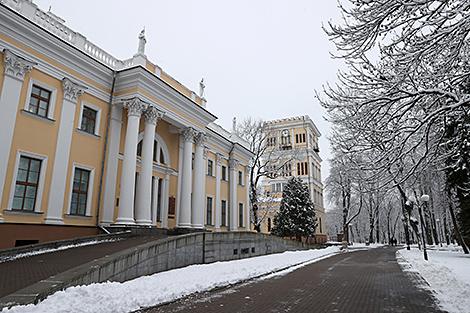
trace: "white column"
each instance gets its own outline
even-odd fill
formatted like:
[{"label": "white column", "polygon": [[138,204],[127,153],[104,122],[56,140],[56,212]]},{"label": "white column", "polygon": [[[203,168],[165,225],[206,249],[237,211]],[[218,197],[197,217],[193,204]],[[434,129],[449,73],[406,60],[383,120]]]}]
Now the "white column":
[{"label": "white column", "polygon": [[134,224],[134,198],[135,184],[136,162],[137,147],[138,141],[139,124],[141,115],[145,108],[144,104],[139,98],[134,98],[124,102],[124,107],[127,108],[128,116],[125,141],[124,156],[121,173],[120,192],[120,199],[118,215],[116,222],[116,224]]},{"label": "white column", "polygon": [[194,133],[194,129],[188,126],[182,133],[184,143],[183,147],[183,151],[182,170],[180,174],[181,180],[180,200],[179,209],[178,216],[179,214],[178,223],[177,227],[191,227],[191,204],[192,182],[192,153]]},{"label": "white column", "polygon": [[151,215],[152,225],[156,225],[158,220],[158,215],[157,217],[158,211],[158,195],[159,181],[159,177],[154,177],[154,179],[152,179],[152,187],[151,185],[152,191],[152,196],[151,203],[153,203],[153,205],[151,205]]},{"label": "white column", "polygon": [[153,156],[155,137],[155,132],[157,121],[157,119],[162,117],[162,115],[155,107],[150,107],[144,112],[145,122],[145,126],[142,147],[142,169],[141,174],[139,177],[136,202],[136,223],[142,225],[152,225],[151,214],[152,177],[153,171]]},{"label": "white column", "polygon": [[215,228],[216,230],[220,230],[221,222],[221,199],[220,195],[221,183],[221,163],[223,158],[222,154],[218,153],[216,155],[216,184],[215,205]]},{"label": "white column", "polygon": [[109,134],[108,154],[106,162],[106,174],[104,188],[103,215],[102,213],[101,224],[112,224],[114,221],[114,215],[116,203],[116,185],[118,170],[118,161],[119,149],[122,125],[122,107],[119,105],[113,105],[111,109],[111,116]]},{"label": "white column", "polygon": [[161,227],[164,228],[168,228],[168,209],[169,189],[169,182],[170,176],[167,172],[164,179],[163,178],[162,194],[161,221]]},{"label": "white column", "polygon": [[191,221],[192,227],[197,228],[203,228],[204,226],[205,193],[204,152],[204,144],[206,140],[206,137],[204,133],[200,132],[195,136],[194,140],[196,147],[195,146],[194,166],[193,189],[192,203],[191,208]]},{"label": "white column", "polygon": [[78,97],[84,93],[85,87],[73,82],[69,78],[64,78],[62,82],[63,88],[63,101],[57,140],[52,176],[47,213],[45,223],[50,224],[63,224],[63,219],[64,197],[69,164],[69,160],[72,137],[74,126],[74,119]]},{"label": "white column", "polygon": [[[10,51],[6,49],[3,50],[4,56],[4,77],[1,96],[0,94],[0,106],[1,110],[0,119],[0,189],[0,203],[5,185],[6,171],[7,171],[10,152],[15,126],[21,91],[25,75],[32,69],[35,63],[24,59],[14,54]],[[1,213],[0,214],[0,223],[3,219]]]},{"label": "white column", "polygon": [[245,220],[246,220],[245,224],[245,228],[249,231],[251,230],[251,215],[252,213],[250,199],[250,167],[246,165],[245,172],[245,183],[246,195],[245,216]]},{"label": "white column", "polygon": [[235,159],[229,159],[229,178],[230,200],[230,230],[233,231],[238,230],[238,210],[237,187],[237,172],[239,161]]}]

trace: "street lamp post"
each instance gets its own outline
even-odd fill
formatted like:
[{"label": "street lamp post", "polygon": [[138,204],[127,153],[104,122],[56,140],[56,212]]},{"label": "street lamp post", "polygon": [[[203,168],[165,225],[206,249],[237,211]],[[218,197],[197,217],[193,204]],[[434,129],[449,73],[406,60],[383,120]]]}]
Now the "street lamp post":
[{"label": "street lamp post", "polygon": [[440,220],[438,217],[436,220],[438,236],[439,241],[441,248],[442,246],[442,241],[444,240],[444,236],[442,236],[441,226],[440,224]]},{"label": "street lamp post", "polygon": [[[419,214],[420,216],[421,226],[423,249],[424,254],[424,258],[427,262],[428,258],[427,251],[426,249],[425,236],[424,219],[423,216],[422,209],[421,205],[418,205]],[[429,200],[429,195],[424,194],[421,196],[421,200],[427,207],[427,204]]]}]

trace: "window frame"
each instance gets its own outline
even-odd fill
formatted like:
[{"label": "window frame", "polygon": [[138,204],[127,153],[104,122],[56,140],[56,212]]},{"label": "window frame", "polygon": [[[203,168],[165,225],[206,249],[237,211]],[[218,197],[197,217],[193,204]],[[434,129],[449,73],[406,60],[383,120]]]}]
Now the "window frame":
[{"label": "window frame", "polygon": [[[227,200],[223,199],[221,199],[221,225],[219,226],[223,227],[227,227]],[[222,205],[225,204],[225,206]]]},{"label": "window frame", "polygon": [[244,226],[244,206],[242,202],[238,203],[238,226],[239,228],[243,228]]},{"label": "window frame", "polygon": [[[28,83],[27,95],[26,96],[26,101],[24,105],[24,111],[28,112],[36,117],[45,119],[54,120],[54,113],[56,104],[57,94],[57,88],[54,87],[35,79],[31,78]],[[30,104],[33,86],[35,85],[50,92],[49,102],[47,114],[46,116],[39,115],[35,113],[30,110]]]},{"label": "window frame", "polygon": [[[8,211],[22,212],[27,213],[44,213],[41,211],[41,207],[43,196],[44,186],[47,168],[47,164],[48,158],[47,156],[34,153],[22,150],[18,150],[16,154],[16,158],[15,162],[14,173],[12,179],[9,197],[8,204]],[[15,191],[20,159],[21,159],[21,156],[37,159],[41,161],[41,167],[40,165],[38,184],[35,203],[33,211],[23,210],[17,209],[13,209],[13,202]]]},{"label": "window frame", "polygon": [[[207,159],[207,176],[213,177],[214,175],[214,161],[211,159]],[[210,168],[210,172],[209,170]]]},{"label": "window frame", "polygon": [[[214,225],[213,221],[214,207],[214,197],[207,195],[206,198],[206,219],[205,224],[209,226],[213,226]],[[210,213],[209,210],[209,202],[210,204]],[[210,198],[210,202],[209,200]]]},{"label": "window frame", "polygon": [[[67,215],[75,217],[91,217],[91,209],[93,196],[94,184],[94,180],[95,168],[85,165],[73,162],[72,171],[70,176],[69,189],[68,199],[67,206]],[[87,201],[86,206],[85,215],[71,214],[71,206],[73,190],[73,184],[75,173],[76,168],[89,171],[90,172],[88,184],[87,197]]]},{"label": "window frame", "polygon": [[[78,123],[77,128],[78,129],[83,132],[87,134],[98,136],[100,136],[100,134],[101,108],[95,105],[85,101],[81,101],[80,104],[80,111]],[[84,110],[84,106],[92,110],[96,111],[95,128],[93,133],[91,133],[83,129],[82,128],[82,123]]]},{"label": "window frame", "polygon": [[228,181],[227,168],[225,165],[221,165],[221,181],[226,181],[224,182]]}]

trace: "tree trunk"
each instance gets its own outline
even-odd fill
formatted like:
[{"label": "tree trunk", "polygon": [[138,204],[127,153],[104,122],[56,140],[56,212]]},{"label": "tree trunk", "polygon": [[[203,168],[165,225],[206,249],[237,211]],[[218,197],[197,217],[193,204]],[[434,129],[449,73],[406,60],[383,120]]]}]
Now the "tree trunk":
[{"label": "tree trunk", "polygon": [[465,254],[469,254],[469,252],[468,248],[465,243],[461,234],[460,231],[456,218],[452,203],[451,193],[449,188],[448,192],[449,200],[449,205],[448,207],[454,229],[454,234],[460,246],[462,247]]}]

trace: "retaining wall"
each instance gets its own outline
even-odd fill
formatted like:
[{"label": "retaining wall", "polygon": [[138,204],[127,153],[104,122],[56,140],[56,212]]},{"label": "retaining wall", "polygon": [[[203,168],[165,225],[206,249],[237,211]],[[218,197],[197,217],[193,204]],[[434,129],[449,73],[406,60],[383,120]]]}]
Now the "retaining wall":
[{"label": "retaining wall", "polygon": [[82,265],[39,282],[0,299],[0,308],[20,304],[36,303],[54,292],[73,286],[109,281],[126,281],[142,276],[190,265],[231,260],[282,252],[289,250],[297,250],[309,248],[313,246],[302,243],[268,235],[249,232],[205,233],[205,232],[172,237],[151,242],[104,257]]}]

